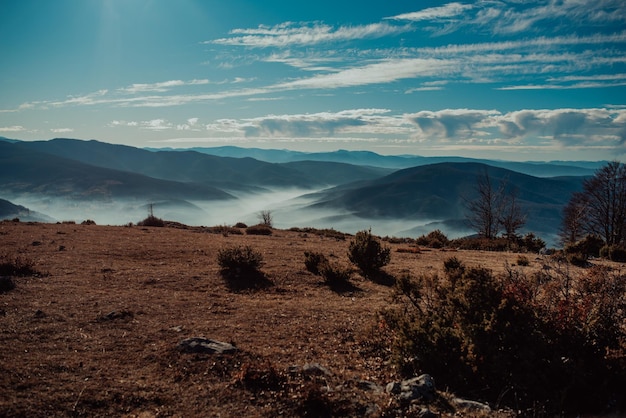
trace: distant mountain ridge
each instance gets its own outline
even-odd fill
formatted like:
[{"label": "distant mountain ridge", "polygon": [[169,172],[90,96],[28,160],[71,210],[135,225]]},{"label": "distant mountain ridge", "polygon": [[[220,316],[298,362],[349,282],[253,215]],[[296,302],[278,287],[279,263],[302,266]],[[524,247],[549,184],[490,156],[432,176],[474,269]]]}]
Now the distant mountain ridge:
[{"label": "distant mountain ridge", "polygon": [[[470,162],[481,163],[539,177],[576,176],[582,176],[593,175],[596,170],[607,162],[580,161],[576,162],[561,161],[539,162],[519,162],[459,157],[428,157],[413,155],[382,155],[369,151],[354,151],[340,150],[332,152],[311,152],[311,153],[286,150],[251,148],[244,148],[233,146],[224,146],[220,147],[197,147],[188,149],[216,156],[240,158],[249,157],[268,162],[281,163],[303,161],[328,161],[393,169],[401,169],[444,162]],[[147,148],[154,151],[160,150],[155,148]],[[173,147],[166,150],[177,151]]]},{"label": "distant mountain ridge", "polygon": [[[154,151],[90,140],[56,139],[45,141],[11,141],[0,138],[0,197],[9,200],[15,195],[20,205],[37,198],[44,199],[33,207],[43,213],[45,208],[55,208],[46,200],[55,199],[75,206],[87,201],[92,209],[100,205],[110,212],[120,210],[116,203],[132,201],[134,213],[145,213],[148,202],[173,219],[189,223],[210,218],[216,210],[232,214],[253,212],[257,206],[250,206],[248,197],[261,196],[260,208],[281,208],[280,217],[292,219],[298,227],[301,219],[324,222],[323,226],[372,224],[392,220],[405,225],[404,231],[418,231],[414,225],[428,223],[452,230],[464,227],[465,200],[472,199],[478,173],[487,171],[495,183],[506,179],[510,187],[518,190],[518,200],[528,213],[527,230],[554,236],[559,228],[562,209],[574,192],[580,190],[582,181],[593,172],[594,162],[585,163],[583,167],[569,165],[565,162],[545,163],[505,163],[518,168],[538,168],[543,173],[575,172],[579,175],[542,177],[462,158],[395,170],[383,166],[417,161],[422,162],[444,159],[400,156],[390,157],[367,152],[304,153],[264,150],[265,156],[287,159],[310,158],[291,162],[271,163],[248,157],[222,157],[194,151]],[[282,206],[272,206],[270,195],[289,190],[301,191],[298,199],[281,202]],[[306,209],[325,215],[303,218],[298,217]],[[230,147],[221,151],[246,154],[241,148]],[[325,156],[336,161],[317,161],[308,157],[321,158]],[[340,160],[354,161],[350,165]],[[197,202],[216,202],[207,205]]]},{"label": "distant mountain ridge", "polygon": [[540,178],[484,164],[464,162],[466,163],[440,163],[400,170],[382,178],[337,187],[317,194],[313,208],[330,208],[346,210],[357,216],[387,219],[429,219],[455,222],[464,218],[466,202],[477,197],[475,188],[476,180],[481,173],[487,172],[495,186],[505,180],[510,190],[516,189],[518,202],[528,213],[527,229],[542,233],[555,234],[560,224],[562,207],[570,198],[572,193],[581,189],[584,177]]}]

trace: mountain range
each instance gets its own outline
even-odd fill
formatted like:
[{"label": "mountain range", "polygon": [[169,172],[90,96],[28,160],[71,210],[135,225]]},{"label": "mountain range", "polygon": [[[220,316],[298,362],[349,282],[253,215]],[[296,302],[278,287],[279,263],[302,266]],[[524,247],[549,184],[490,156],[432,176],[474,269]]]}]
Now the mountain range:
[{"label": "mountain range", "polygon": [[[272,208],[290,226],[336,227],[350,219],[350,229],[362,229],[368,225],[385,225],[390,221],[403,224],[402,229],[379,231],[386,235],[423,233],[424,224],[452,233],[463,228],[466,202],[476,197],[476,177],[486,171],[495,184],[505,181],[509,188],[516,191],[519,203],[527,213],[527,230],[554,237],[560,224],[561,210],[573,192],[581,189],[582,182],[601,162],[576,162],[526,163],[483,161],[458,158],[403,156],[383,156],[369,152],[338,151],[334,153],[299,153],[295,151],[246,149],[234,147],[194,150],[151,150],[90,140],[55,139],[42,141],[0,140],[0,197],[22,206],[21,213],[31,209],[47,215],[46,209],[72,207],[71,214],[80,213],[81,208],[90,208],[90,214],[98,214],[97,207],[111,214],[137,216],[137,209],[145,212],[149,202],[175,220],[199,224],[205,222],[234,222],[235,217],[250,216],[257,208]],[[232,154],[228,156],[210,155],[208,150]],[[416,164],[407,168],[393,168],[405,164]],[[250,155],[269,160],[283,160],[279,162],[263,161]],[[308,217],[298,217],[306,212]]]},{"label": "mountain range", "polygon": [[[217,156],[241,158],[248,157],[267,162],[278,163],[305,161],[330,161],[358,165],[372,166],[397,170],[407,168],[444,162],[468,162],[481,163],[539,177],[576,176],[593,175],[596,169],[607,163],[604,161],[595,162],[589,161],[580,161],[520,162],[459,157],[430,157],[410,155],[382,155],[369,151],[354,151],[340,150],[332,152],[314,152],[310,153],[286,150],[247,148],[232,146],[224,146],[220,147],[199,147],[186,149]],[[159,149],[177,151],[172,148]]]}]

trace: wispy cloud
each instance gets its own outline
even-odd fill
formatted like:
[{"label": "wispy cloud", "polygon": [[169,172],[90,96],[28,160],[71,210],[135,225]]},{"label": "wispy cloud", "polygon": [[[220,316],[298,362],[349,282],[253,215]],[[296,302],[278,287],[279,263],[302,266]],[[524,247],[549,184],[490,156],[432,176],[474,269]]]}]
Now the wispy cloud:
[{"label": "wispy cloud", "polygon": [[524,32],[532,32],[538,29],[555,31],[564,30],[571,30],[584,26],[601,27],[602,25],[621,24],[626,21],[626,3],[620,0],[579,1],[575,0],[555,1],[508,1],[484,1],[471,4],[463,4],[456,2],[449,3],[442,6],[429,8],[388,18],[395,20],[428,23],[420,27],[427,30],[446,33],[471,27],[497,34],[514,34]]},{"label": "wispy cloud", "polygon": [[51,128],[50,131],[54,133],[70,133],[74,131],[74,129],[72,128]]},{"label": "wispy cloud", "polygon": [[335,27],[318,22],[297,24],[292,22],[287,22],[272,27],[262,26],[252,29],[235,29],[229,33],[233,36],[204,42],[211,44],[264,48],[269,47],[281,47],[313,45],[322,43],[348,41],[358,39],[372,39],[406,32],[413,29],[409,26],[392,25],[384,22],[365,25],[343,26]]},{"label": "wispy cloud", "polygon": [[196,79],[187,81],[179,80],[172,80],[154,83],[138,83],[116,90],[121,93],[132,94],[151,92],[164,92],[169,91],[173,88],[178,87],[204,85],[209,84],[209,80],[205,79]]},{"label": "wispy cloud", "polygon": [[467,4],[463,4],[456,2],[452,3],[449,3],[443,6],[424,9],[420,11],[402,14],[388,18],[386,19],[399,20],[406,20],[415,22],[427,20],[433,20],[446,19],[458,16],[473,8],[474,6]]},{"label": "wispy cloud", "polygon": [[11,126],[8,126],[0,127],[0,132],[8,133],[15,132],[21,132],[26,130],[27,129],[20,125],[15,125]]}]

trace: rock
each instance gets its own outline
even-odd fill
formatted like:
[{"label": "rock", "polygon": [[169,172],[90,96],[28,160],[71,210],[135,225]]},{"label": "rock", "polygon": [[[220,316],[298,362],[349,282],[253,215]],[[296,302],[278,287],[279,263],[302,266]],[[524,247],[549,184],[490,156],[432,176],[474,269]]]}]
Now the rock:
[{"label": "rock", "polygon": [[323,376],[330,376],[331,374],[329,370],[323,366],[317,363],[306,363],[302,368],[302,373],[306,375]]},{"label": "rock", "polygon": [[457,408],[464,409],[469,411],[478,412],[491,412],[491,408],[487,405],[476,401],[462,399],[460,398],[456,398],[452,400],[454,404]]},{"label": "rock", "polygon": [[238,350],[234,345],[227,343],[209,339],[198,337],[194,337],[183,340],[178,343],[177,347],[181,352],[190,353],[222,354],[233,354]]},{"label": "rock", "polygon": [[434,380],[429,374],[424,374],[420,376],[400,382],[392,382],[386,385],[386,391],[395,395],[402,401],[410,402],[414,400],[419,400],[429,402],[435,399],[436,393]]},{"label": "rock", "polygon": [[376,383],[365,380],[358,380],[357,383],[357,387],[362,390],[367,391],[377,392],[382,392],[383,388],[376,384]]},{"label": "rock", "polygon": [[417,412],[416,416],[419,418],[437,418],[440,416],[427,408],[422,408],[421,410]]}]

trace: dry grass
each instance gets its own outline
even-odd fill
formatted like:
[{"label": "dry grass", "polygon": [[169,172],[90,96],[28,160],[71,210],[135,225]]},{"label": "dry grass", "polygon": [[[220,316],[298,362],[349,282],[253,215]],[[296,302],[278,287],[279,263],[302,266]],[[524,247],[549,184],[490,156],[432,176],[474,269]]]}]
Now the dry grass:
[{"label": "dry grass", "polygon": [[[302,404],[321,414],[330,409],[345,415],[362,415],[367,405],[377,405],[378,414],[391,403],[386,394],[358,390],[360,379],[383,385],[397,377],[390,365],[363,349],[363,341],[377,321],[376,312],[391,302],[391,288],[353,276],[349,292],[334,292],[304,266],[304,251],[321,252],[337,265],[349,266],[347,257],[348,241],[295,231],[275,230],[271,236],[256,235],[206,234],[197,229],[99,226],[68,224],[30,224],[0,222],[0,254],[18,254],[47,276],[15,278],[16,288],[0,297],[0,416],[245,416],[306,415]],[[518,254],[431,250],[417,253],[403,251],[407,244],[386,244],[392,248],[391,263],[383,269],[391,276],[441,271],[444,259],[454,256],[471,266],[483,266],[500,272],[516,262]],[[220,274],[217,258],[218,249],[234,245],[248,245],[263,254],[262,272],[273,285],[260,291],[232,291]],[[230,357],[178,353],[176,344],[187,337],[205,337],[233,343],[241,350]],[[331,376],[313,379],[289,372],[289,367],[318,362],[331,372]],[[525,271],[542,268],[541,261],[531,257]],[[259,387],[246,387],[248,381],[257,382]],[[333,392],[317,393],[328,386]]]}]

